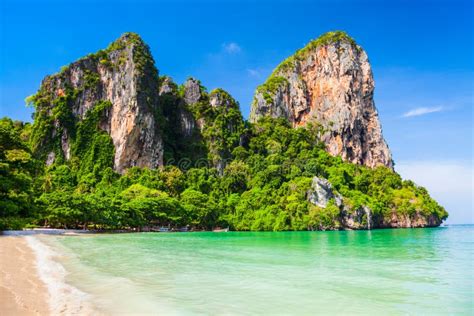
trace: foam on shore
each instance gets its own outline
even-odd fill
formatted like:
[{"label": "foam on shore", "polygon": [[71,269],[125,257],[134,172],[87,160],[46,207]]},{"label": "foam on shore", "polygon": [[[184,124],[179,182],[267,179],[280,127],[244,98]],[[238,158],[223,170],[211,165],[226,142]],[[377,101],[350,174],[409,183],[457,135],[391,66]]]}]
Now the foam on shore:
[{"label": "foam on shore", "polygon": [[47,286],[49,293],[49,304],[52,315],[80,315],[96,313],[89,302],[90,298],[89,295],[66,283],[66,278],[67,272],[63,266],[54,258],[60,255],[51,248],[34,236],[25,236],[26,241],[33,251],[36,257],[36,264],[39,277]]}]

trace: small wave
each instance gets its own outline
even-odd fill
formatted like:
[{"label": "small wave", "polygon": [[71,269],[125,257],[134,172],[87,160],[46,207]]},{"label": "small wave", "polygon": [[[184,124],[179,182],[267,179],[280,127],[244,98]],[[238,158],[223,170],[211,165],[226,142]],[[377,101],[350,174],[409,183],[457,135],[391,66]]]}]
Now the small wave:
[{"label": "small wave", "polygon": [[24,236],[28,244],[33,250],[36,256],[37,270],[41,280],[46,284],[49,292],[49,304],[52,315],[81,315],[94,313],[90,303],[88,302],[90,299],[89,295],[66,283],[66,278],[67,272],[63,266],[55,259],[59,254],[36,237],[32,236]]}]

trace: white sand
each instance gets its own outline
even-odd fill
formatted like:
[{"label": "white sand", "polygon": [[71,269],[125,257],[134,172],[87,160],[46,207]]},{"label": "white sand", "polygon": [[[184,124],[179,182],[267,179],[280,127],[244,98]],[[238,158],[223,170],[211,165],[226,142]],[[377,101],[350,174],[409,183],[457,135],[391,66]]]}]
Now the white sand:
[{"label": "white sand", "polygon": [[58,254],[34,236],[0,236],[0,315],[98,315],[88,302],[88,295],[65,282],[66,272],[63,266],[54,259]]}]

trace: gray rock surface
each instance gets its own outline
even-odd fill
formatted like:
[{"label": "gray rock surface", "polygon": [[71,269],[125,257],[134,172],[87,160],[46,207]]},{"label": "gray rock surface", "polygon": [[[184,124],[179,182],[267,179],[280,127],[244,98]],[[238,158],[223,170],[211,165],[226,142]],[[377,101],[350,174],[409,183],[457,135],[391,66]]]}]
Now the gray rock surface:
[{"label": "gray rock surface", "polygon": [[160,86],[159,93],[160,96],[167,93],[171,93],[173,92],[173,88],[171,87],[175,84],[174,83],[170,77],[165,77],[162,82]]},{"label": "gray rock surface", "polygon": [[202,95],[201,92],[200,82],[197,80],[193,78],[189,78],[184,84],[184,99],[187,104],[191,105],[196,103],[200,100]]},{"label": "gray rock surface", "polygon": [[371,209],[364,205],[352,211],[351,211],[344,207],[341,213],[341,221],[343,226],[348,229],[352,229],[356,230],[361,229],[367,229],[369,230],[374,227]]},{"label": "gray rock surface", "polygon": [[307,197],[309,202],[314,205],[324,209],[328,206],[329,202],[333,199],[335,204],[339,209],[338,221],[341,225],[338,229],[361,230],[369,230],[375,228],[407,228],[430,227],[436,227],[440,225],[442,221],[433,215],[427,216],[420,213],[408,214],[402,214],[398,213],[394,210],[390,216],[374,216],[373,212],[368,206],[364,205],[355,208],[347,204],[344,199],[339,193],[335,192],[329,181],[323,178],[313,177],[311,188],[308,192]]},{"label": "gray rock surface", "polygon": [[328,204],[331,199],[334,199],[337,206],[342,206],[342,197],[338,193],[334,193],[332,186],[327,179],[317,177],[313,177],[312,181],[311,188],[308,193],[308,200],[313,204],[319,207],[323,208],[327,207]]},{"label": "gray rock surface", "polygon": [[209,97],[209,102],[211,106],[215,108],[220,107],[230,108],[233,105],[231,100],[223,95],[223,92],[219,91],[212,91]]}]

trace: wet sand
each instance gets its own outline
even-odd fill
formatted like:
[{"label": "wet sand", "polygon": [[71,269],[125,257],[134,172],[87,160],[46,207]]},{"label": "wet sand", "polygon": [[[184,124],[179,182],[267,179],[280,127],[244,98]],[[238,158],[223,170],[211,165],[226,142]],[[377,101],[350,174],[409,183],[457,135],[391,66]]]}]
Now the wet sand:
[{"label": "wet sand", "polygon": [[48,301],[49,297],[48,289],[39,277],[36,265],[36,258],[35,254],[26,241],[24,237],[0,236],[0,315],[47,315],[51,314]]}]

